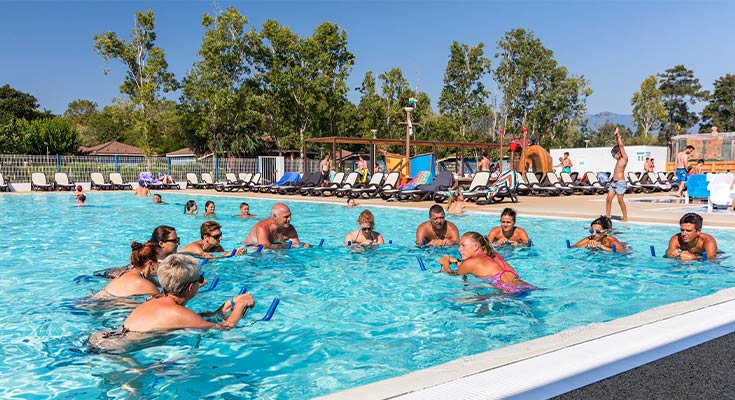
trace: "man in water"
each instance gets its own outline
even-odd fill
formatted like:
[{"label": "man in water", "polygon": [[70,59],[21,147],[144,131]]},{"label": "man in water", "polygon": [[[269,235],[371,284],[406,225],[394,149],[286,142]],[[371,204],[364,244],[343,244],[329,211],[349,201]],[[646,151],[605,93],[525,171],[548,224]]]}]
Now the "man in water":
[{"label": "man in water", "polygon": [[416,234],[416,246],[426,245],[437,246],[458,245],[459,241],[459,232],[457,226],[451,222],[445,220],[445,211],[441,205],[435,204],[429,210],[429,221],[424,222],[417,227]]},{"label": "man in water", "polygon": [[256,223],[251,229],[243,243],[250,246],[255,246],[262,245],[264,248],[275,249],[287,247],[286,242],[291,241],[291,246],[296,247],[300,246],[307,247],[311,247],[308,243],[300,242],[297,231],[294,226],[290,224],[292,214],[288,206],[282,203],[277,203],[272,208],[270,217]]},{"label": "man in water", "polygon": [[627,190],[627,182],[625,178],[625,171],[628,161],[628,157],[623,144],[622,139],[619,133],[619,128],[616,128],[614,133],[616,138],[617,144],[611,151],[612,156],[616,159],[616,163],[612,177],[610,181],[607,185],[608,192],[606,200],[606,217],[610,218],[613,198],[617,195],[618,200],[622,213],[622,222],[628,222],[627,209],[624,200],[624,195]]},{"label": "man in water", "polygon": [[516,220],[516,211],[511,208],[505,208],[501,214],[500,221],[500,225],[491,229],[487,236],[488,242],[489,244],[497,246],[505,245],[522,246],[527,246],[529,239],[527,232],[522,228],[515,226]]},{"label": "man in water", "polygon": [[163,202],[160,194],[154,194],[153,197],[153,203],[156,204],[168,204],[164,202]]},{"label": "man in water", "polygon": [[684,187],[687,180],[688,173],[687,169],[688,163],[688,155],[694,151],[694,146],[688,145],[684,150],[678,153],[675,161],[676,175],[679,186],[676,196],[681,197],[683,192]]},{"label": "man in water", "polygon": [[678,258],[682,260],[695,260],[701,258],[705,251],[710,259],[716,256],[717,250],[717,243],[713,236],[701,232],[703,219],[701,216],[695,213],[687,213],[679,220],[680,228],[680,233],[673,235],[670,240],[666,254],[666,257],[673,258]]},{"label": "man in water", "polygon": [[[188,244],[179,250],[179,253],[187,253],[193,255],[197,255],[204,258],[213,258],[230,254],[220,244],[222,237],[221,226],[219,223],[210,220],[203,223],[200,228],[200,235],[201,239]],[[244,254],[248,251],[244,248],[236,248],[235,255],[238,256]],[[219,254],[212,254],[214,253],[221,253]]]}]

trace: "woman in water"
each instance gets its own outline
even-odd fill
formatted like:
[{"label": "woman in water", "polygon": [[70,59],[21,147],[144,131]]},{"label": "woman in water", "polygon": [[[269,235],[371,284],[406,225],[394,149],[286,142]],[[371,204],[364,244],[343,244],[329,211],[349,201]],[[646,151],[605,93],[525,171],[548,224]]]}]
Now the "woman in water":
[{"label": "woman in water", "polygon": [[197,215],[198,213],[198,207],[195,200],[189,200],[185,205],[185,214],[188,215]]},{"label": "woman in water", "polygon": [[519,246],[527,246],[530,240],[527,233],[523,228],[515,226],[516,220],[516,211],[511,208],[506,208],[501,212],[500,225],[491,229],[487,236],[488,241],[491,245],[498,246],[508,245]]},{"label": "woman in water", "polygon": [[370,245],[383,244],[384,240],[381,234],[373,230],[375,222],[373,214],[369,210],[365,210],[360,213],[358,219],[359,229],[351,232],[346,235],[344,240],[345,244],[363,244]]},{"label": "woman in water", "polygon": [[92,296],[93,299],[116,297],[127,297],[139,295],[148,295],[157,294],[159,291],[153,279],[157,271],[159,260],[164,257],[163,249],[156,243],[148,242],[142,244],[134,241],[131,245],[132,251],[130,259],[133,268],[109,282],[107,286],[99,292]]},{"label": "woman in water", "polygon": [[616,252],[620,252],[624,251],[624,245],[618,240],[612,236],[608,235],[612,227],[611,219],[605,216],[600,216],[591,223],[589,231],[590,235],[582,239],[571,247],[580,247],[595,248],[610,252],[613,251],[612,246],[616,246]]},{"label": "woman in water", "polygon": [[[176,253],[180,244],[180,240],[174,227],[164,225],[160,225],[154,229],[149,242],[157,244],[163,251],[163,257]],[[116,267],[108,268],[103,270],[95,271],[94,275],[103,277],[109,279],[114,279],[131,270],[134,267],[130,264],[123,267]]]},{"label": "woman in water", "polygon": [[465,208],[472,207],[477,207],[477,205],[473,203],[465,201],[462,191],[456,191],[449,197],[447,209],[447,213],[453,215],[462,215]]},{"label": "woman in water", "polygon": [[215,203],[212,201],[210,200],[205,203],[205,211],[204,216],[215,216]]},{"label": "woman in water", "polygon": [[[459,251],[463,261],[459,260],[448,255],[444,255],[439,261],[442,266],[442,272],[452,275],[472,275],[491,284],[506,293],[515,293],[536,288],[522,280],[516,272],[489,244],[487,238],[476,232],[467,232],[460,238]],[[454,263],[458,267],[455,271],[449,266]]]}]

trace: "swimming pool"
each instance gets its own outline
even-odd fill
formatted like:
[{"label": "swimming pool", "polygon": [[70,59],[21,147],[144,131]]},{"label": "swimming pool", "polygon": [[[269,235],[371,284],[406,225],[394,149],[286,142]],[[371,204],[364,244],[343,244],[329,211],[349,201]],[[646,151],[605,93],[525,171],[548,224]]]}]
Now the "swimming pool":
[{"label": "swimming pool", "polygon": [[[302,240],[317,243],[324,238],[324,247],[276,252],[217,261],[204,268],[208,277],[216,275],[222,279],[216,291],[199,295],[189,306],[198,311],[212,310],[246,284],[258,303],[238,329],[226,332],[182,332],[122,357],[87,353],[82,343],[89,332],[118,326],[130,310],[90,310],[78,307],[76,300],[104,286],[103,280],[73,282],[74,277],[105,267],[123,265],[129,257],[129,242],[146,239],[157,224],[174,225],[184,243],[198,239],[198,226],[206,219],[183,215],[183,202],[194,197],[201,207],[208,197],[164,193],[168,205],[153,206],[148,199],[136,199],[128,193],[106,194],[91,193],[88,207],[73,207],[73,196],[62,194],[0,196],[0,206],[4,211],[2,227],[8,241],[0,250],[5,266],[0,272],[1,325],[0,396],[7,397],[39,398],[52,396],[82,398],[166,395],[181,397],[305,398],[325,394],[435,365],[466,355],[498,348],[592,322],[607,321],[670,302],[691,299],[735,285],[734,262],[729,256],[717,263],[686,263],[650,257],[649,245],[655,244],[659,257],[676,226],[617,225],[619,239],[634,246],[631,255],[595,254],[565,247],[565,239],[575,240],[587,234],[588,221],[568,219],[558,220],[519,217],[518,225],[527,228],[536,247],[503,253],[525,280],[547,289],[521,298],[499,294],[471,278],[467,281],[433,272],[444,250],[413,248],[414,227],[427,218],[427,211],[370,208],[376,216],[376,230],[395,243],[370,251],[354,251],[341,246],[345,233],[356,228],[356,219],[362,208],[348,209],[339,205],[289,202]],[[217,202],[218,221],[223,225],[223,244],[228,249],[240,241],[257,220],[242,220],[229,216],[236,213],[240,198],[209,197]],[[485,234],[498,220],[497,215],[474,214],[463,217],[449,217],[462,231],[477,230]],[[735,231],[709,229],[725,252],[732,253]],[[275,295],[282,299],[273,321],[247,324],[257,316],[262,316]],[[249,199],[252,214],[265,217],[273,201]],[[430,271],[420,271],[415,256],[424,257]]]}]

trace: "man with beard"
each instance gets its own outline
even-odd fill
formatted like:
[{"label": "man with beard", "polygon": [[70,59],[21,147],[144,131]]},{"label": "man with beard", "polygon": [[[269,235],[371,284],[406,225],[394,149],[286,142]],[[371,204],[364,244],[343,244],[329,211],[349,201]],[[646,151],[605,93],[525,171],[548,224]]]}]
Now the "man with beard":
[{"label": "man with beard", "polygon": [[435,204],[429,209],[429,220],[419,225],[416,231],[416,244],[419,246],[425,245],[438,246],[457,245],[459,242],[459,232],[457,226],[451,222],[445,220],[445,211],[441,205]]}]

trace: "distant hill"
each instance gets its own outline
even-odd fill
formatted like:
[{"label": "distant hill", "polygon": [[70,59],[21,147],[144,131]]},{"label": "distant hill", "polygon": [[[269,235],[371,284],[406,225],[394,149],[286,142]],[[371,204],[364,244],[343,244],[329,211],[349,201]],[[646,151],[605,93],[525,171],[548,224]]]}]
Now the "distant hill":
[{"label": "distant hill", "polygon": [[607,122],[614,124],[619,124],[625,126],[634,131],[635,130],[635,126],[632,115],[617,114],[609,112],[602,112],[595,114],[586,114],[585,117],[588,121],[587,125],[589,129],[596,130]]}]

